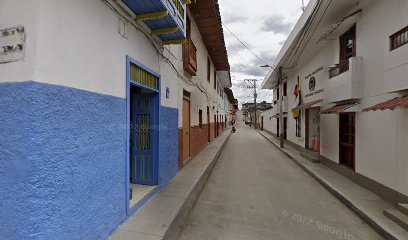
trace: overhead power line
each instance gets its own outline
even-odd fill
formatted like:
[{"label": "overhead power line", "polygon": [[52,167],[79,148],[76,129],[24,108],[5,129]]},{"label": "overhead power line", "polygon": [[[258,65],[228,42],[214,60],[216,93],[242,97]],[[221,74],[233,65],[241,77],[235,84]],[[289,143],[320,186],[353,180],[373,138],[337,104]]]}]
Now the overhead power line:
[{"label": "overhead power line", "polygon": [[234,34],[223,22],[222,24],[231,34],[235,38],[253,55],[258,59],[264,63],[265,64],[269,66],[273,66],[272,65],[264,60],[259,56],[252,51],[245,43],[236,36],[236,34]]}]

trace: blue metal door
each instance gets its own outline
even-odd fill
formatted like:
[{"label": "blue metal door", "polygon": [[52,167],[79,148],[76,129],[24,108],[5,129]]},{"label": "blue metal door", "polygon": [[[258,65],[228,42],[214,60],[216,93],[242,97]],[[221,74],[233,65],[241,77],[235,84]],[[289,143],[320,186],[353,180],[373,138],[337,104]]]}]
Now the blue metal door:
[{"label": "blue metal door", "polygon": [[137,93],[133,95],[132,102],[133,100],[132,109],[132,135],[133,139],[132,154],[131,158],[132,162],[131,167],[133,168],[131,172],[132,174],[132,183],[144,185],[155,185],[155,155],[154,151],[155,149],[154,142],[155,108],[155,94],[141,93]]}]

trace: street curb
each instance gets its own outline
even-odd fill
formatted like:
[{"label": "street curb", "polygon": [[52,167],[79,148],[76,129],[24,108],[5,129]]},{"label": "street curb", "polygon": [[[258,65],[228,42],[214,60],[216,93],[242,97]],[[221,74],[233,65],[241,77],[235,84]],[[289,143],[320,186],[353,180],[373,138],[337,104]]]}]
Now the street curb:
[{"label": "street curb", "polygon": [[173,220],[166,233],[162,239],[165,240],[177,240],[187,221],[190,212],[196,202],[202,191],[217,162],[231,135],[231,133],[229,130],[228,135],[218,150],[208,166],[207,166],[205,170],[194,187],[185,201],[182,206],[174,220]]},{"label": "street curb", "polygon": [[151,197],[149,201],[132,216],[127,219],[108,239],[113,240],[128,240],[132,239],[145,240],[176,240],[183,229],[187,221],[190,212],[203,189],[231,135],[231,131],[227,128],[224,133],[207,146],[196,156],[165,186],[157,193]]},{"label": "street curb", "polygon": [[276,143],[269,139],[269,137],[262,132],[259,131],[259,134],[272,144],[292,160],[307,173],[312,177],[349,208],[361,218],[379,234],[383,237],[388,240],[401,240],[406,239],[395,235],[391,232],[387,228],[376,221],[375,217],[371,216],[363,210],[361,206],[351,199],[346,196],[339,190],[334,186],[327,182],[322,178],[316,174],[306,166],[298,160],[287,151],[285,149],[281,149]]}]

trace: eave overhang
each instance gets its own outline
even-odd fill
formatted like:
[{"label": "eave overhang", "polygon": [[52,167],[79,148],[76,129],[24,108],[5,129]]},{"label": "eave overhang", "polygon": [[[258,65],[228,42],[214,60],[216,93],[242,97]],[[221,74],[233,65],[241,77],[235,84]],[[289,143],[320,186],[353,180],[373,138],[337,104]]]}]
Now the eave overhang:
[{"label": "eave overhang", "polygon": [[262,89],[270,89],[277,85],[278,79],[278,71],[281,67],[284,78],[288,72],[305,63],[311,58],[321,51],[322,48],[332,39],[336,39],[353,25],[361,15],[362,8],[359,4],[360,0],[325,1],[323,0],[311,0],[290,34],[279,53],[274,64],[275,68],[268,73],[261,85]]},{"label": "eave overhang", "polygon": [[199,0],[191,3],[188,7],[197,25],[207,50],[210,57],[214,65],[224,87],[231,87],[230,67],[228,59],[227,49],[226,49],[223,30],[221,16],[219,8],[218,0]]}]

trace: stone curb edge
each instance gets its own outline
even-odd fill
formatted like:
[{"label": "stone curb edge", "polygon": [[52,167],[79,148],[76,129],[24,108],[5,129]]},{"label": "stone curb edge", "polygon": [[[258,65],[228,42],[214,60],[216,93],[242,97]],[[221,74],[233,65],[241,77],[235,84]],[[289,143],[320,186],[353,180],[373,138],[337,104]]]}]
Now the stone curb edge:
[{"label": "stone curb edge", "polygon": [[214,167],[219,158],[229,139],[231,135],[231,132],[228,132],[228,136],[225,139],[221,146],[217,151],[210,163],[206,168],[195,185],[193,189],[189,194],[182,206],[168,228],[162,239],[165,240],[176,240],[183,229],[185,225],[190,212],[201,193],[208,179],[211,174]]}]

